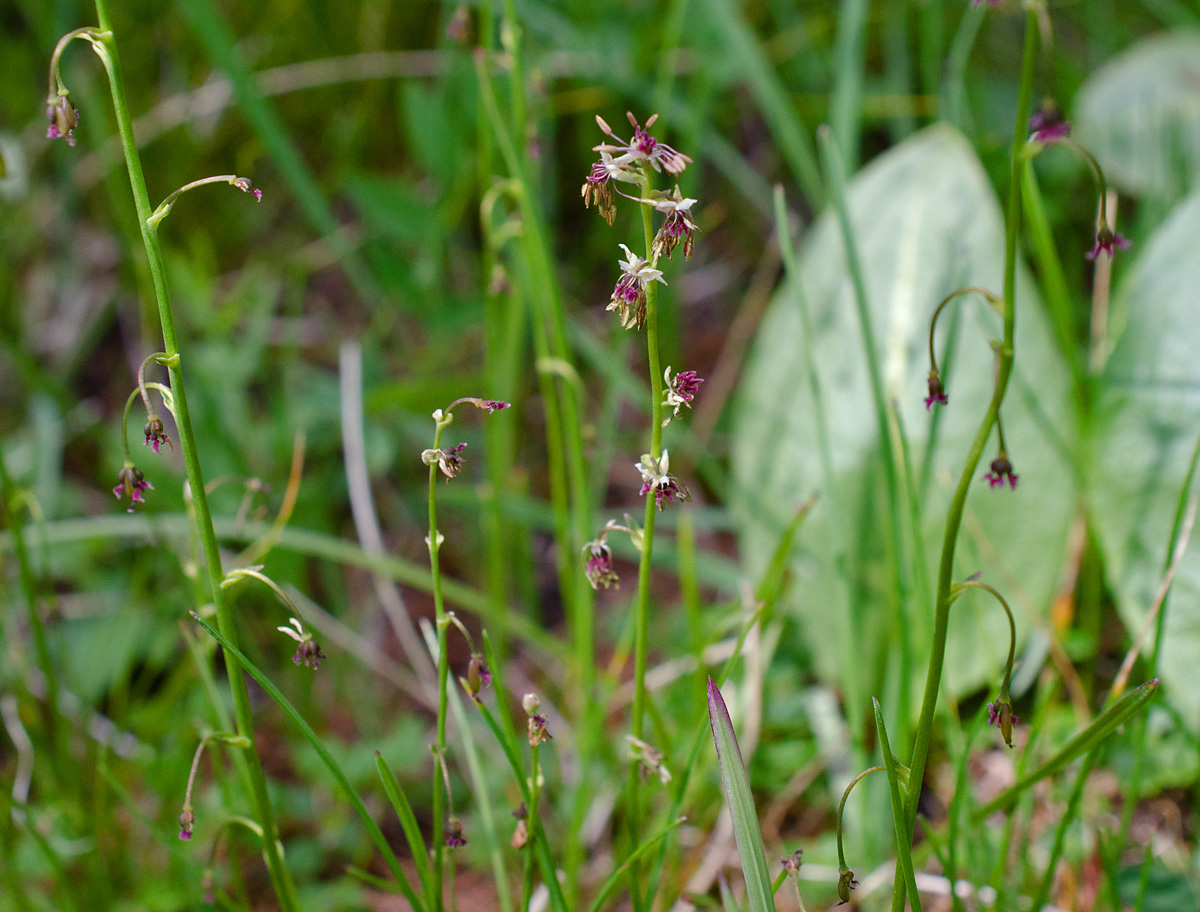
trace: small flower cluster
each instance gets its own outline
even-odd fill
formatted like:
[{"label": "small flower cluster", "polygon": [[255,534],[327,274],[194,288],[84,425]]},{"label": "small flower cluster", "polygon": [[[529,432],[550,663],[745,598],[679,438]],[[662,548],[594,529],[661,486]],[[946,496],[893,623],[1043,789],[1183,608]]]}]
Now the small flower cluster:
[{"label": "small flower cluster", "polygon": [[300,621],[293,616],[289,621],[290,626],[280,626],[275,628],[297,642],[297,648],[292,661],[298,666],[303,664],[314,670],[318,668],[321,660],[325,657],[319,644],[314,640],[311,632],[305,631]]},{"label": "small flower cluster", "polygon": [[119,500],[127,497],[129,504],[126,511],[133,513],[134,504],[144,503],[143,493],[148,490],[154,490],[153,485],[144,479],[143,473],[127,460],[118,474],[118,483],[113,489],[114,496]]},{"label": "small flower cluster", "polygon": [[549,718],[540,712],[540,698],[534,693],[528,693],[523,696],[522,706],[528,717],[528,722],[527,726],[529,743],[534,748],[548,740],[553,740],[548,728]]},{"label": "small flower cluster", "polygon": [[445,449],[440,448],[424,450],[421,455],[422,463],[431,466],[436,464],[443,474],[447,482],[457,476],[461,471],[464,464],[462,453],[467,447],[466,442],[453,447]]},{"label": "small flower cluster", "polygon": [[640,462],[635,465],[642,475],[643,483],[639,494],[643,496],[653,493],[657,507],[661,512],[668,502],[685,502],[691,499],[689,490],[673,476],[669,474],[669,452],[664,449],[660,458],[656,459],[650,454],[643,454]]},{"label": "small flower cluster", "polygon": [[679,417],[681,408],[690,407],[701,385],[705,381],[694,371],[681,371],[672,378],[671,369],[668,365],[664,373],[665,388],[663,406],[673,410],[673,415],[665,416],[662,425],[666,427],[673,417]]},{"label": "small flower cluster", "polygon": [[665,764],[665,754],[651,745],[631,735],[625,736],[630,745],[631,760],[639,764],[639,768],[643,776],[656,776],[662,785],[666,786],[672,781],[673,775]]}]

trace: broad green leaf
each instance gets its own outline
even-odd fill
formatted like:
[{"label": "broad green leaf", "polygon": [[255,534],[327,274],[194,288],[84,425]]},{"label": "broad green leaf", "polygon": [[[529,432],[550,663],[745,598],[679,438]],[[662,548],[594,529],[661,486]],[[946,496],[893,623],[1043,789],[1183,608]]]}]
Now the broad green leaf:
[{"label": "broad green leaf", "polygon": [[[1113,313],[1114,350],[1108,360],[1097,397],[1094,420],[1089,495],[1109,583],[1128,631],[1136,635],[1161,583],[1177,506],[1200,430],[1200,322],[1197,318],[1197,290],[1200,286],[1200,258],[1196,254],[1196,240],[1200,235],[1200,192],[1189,197],[1147,241],[1126,281],[1120,285]],[[1200,732],[1200,692],[1195,685],[1196,656],[1200,655],[1200,542],[1194,534],[1178,569],[1166,608],[1164,635],[1159,663],[1165,696],[1195,732]]]},{"label": "broad green leaf", "polygon": [[1145,38],[1096,71],[1078,94],[1074,116],[1076,137],[1096,156],[1113,185],[1128,193],[1175,197],[1200,175],[1200,33],[1182,31]]},{"label": "broad green leaf", "polygon": [[[799,303],[793,287],[782,288],[764,318],[746,370],[733,422],[734,472],[739,487],[752,493],[733,509],[752,569],[761,568],[789,517],[787,507],[815,488],[823,494],[797,538],[792,599],[819,675],[835,684],[878,668],[884,651],[896,645],[889,611],[891,578],[882,561],[886,508],[871,391],[842,243],[835,220],[828,212],[817,221],[801,245],[799,274],[814,328],[811,344],[821,385],[833,464],[833,487],[826,485],[819,452],[813,402],[804,369]],[[938,125],[915,134],[864,169],[849,186],[848,202],[881,359],[886,399],[897,404],[916,471],[922,540],[915,559],[922,562],[911,606],[914,673],[923,676],[932,612],[919,579],[934,580],[949,498],[991,395],[994,361],[989,342],[1001,333],[999,317],[977,296],[952,304],[938,326],[937,346],[950,401],[933,416],[925,410],[928,323],[940,299],[965,284],[1001,291],[1004,241],[1000,208],[972,149],[954,129]],[[1074,426],[1067,376],[1039,301],[1025,275],[1019,275],[1015,372],[1003,413],[1008,450],[1020,479],[1017,490],[989,490],[982,477],[996,450],[993,437],[975,480],[957,553],[956,579],[980,571],[1014,603],[1020,636],[1047,610],[1057,584],[1074,499],[1069,448]],[[944,685],[956,694],[998,681],[1007,650],[1007,623],[1002,612],[980,599],[954,605]],[[851,631],[846,591],[837,575],[847,577],[859,624]]]},{"label": "broad green leaf", "polygon": [[717,686],[710,677],[708,681],[708,701],[710,722],[716,749],[721,780],[729,808],[747,890],[748,912],[774,912],[773,891],[749,780],[728,710]]}]

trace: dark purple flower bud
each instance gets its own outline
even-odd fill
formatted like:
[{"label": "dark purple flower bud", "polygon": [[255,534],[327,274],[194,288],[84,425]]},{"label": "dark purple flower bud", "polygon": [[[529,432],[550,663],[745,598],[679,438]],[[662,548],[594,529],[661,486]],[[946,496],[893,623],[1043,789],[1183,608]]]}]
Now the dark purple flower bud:
[{"label": "dark purple flower bud", "polygon": [[480,407],[490,413],[505,409],[510,408],[511,404],[506,402],[495,400],[481,400]]},{"label": "dark purple flower bud", "polygon": [[460,821],[455,817],[451,817],[448,822],[445,839],[445,846],[452,848],[460,848],[467,845],[467,841]]},{"label": "dark purple flower bud", "polygon": [[1114,232],[1104,224],[1097,233],[1095,243],[1092,249],[1085,255],[1088,260],[1095,260],[1102,252],[1107,254],[1110,259],[1115,255],[1115,249],[1128,249],[1132,243],[1118,233]]},{"label": "dark purple flower bud", "polygon": [[135,503],[144,503],[143,493],[148,490],[153,490],[152,484],[145,480],[142,473],[130,463],[126,463],[118,475],[118,483],[113,489],[114,496],[119,500],[125,498],[129,500],[128,512],[133,512]]},{"label": "dark purple flower bud", "polygon": [[192,837],[194,828],[194,815],[191,808],[184,808],[178,819],[181,829],[179,835],[179,839],[185,841],[190,841]]},{"label": "dark purple flower bud", "polygon": [[797,850],[791,855],[783,859],[781,863],[783,868],[790,873],[798,872],[802,864],[802,860],[803,850]]},{"label": "dark purple flower bud", "polygon": [[318,668],[321,660],[325,657],[319,644],[314,640],[310,638],[299,643],[293,658],[294,664],[299,665],[303,664],[314,670]]},{"label": "dark purple flower bud", "polygon": [[1003,739],[1007,746],[1012,748],[1012,735],[1013,725],[1019,722],[1019,717],[1013,714],[1011,705],[1007,698],[1002,698],[994,703],[988,702],[988,723],[999,728]]},{"label": "dark purple flower bud", "polygon": [[585,571],[587,578],[593,589],[603,588],[607,589],[611,586],[619,587],[619,578],[613,567],[613,556],[610,548],[604,540],[600,538],[587,543],[582,550],[586,562]]},{"label": "dark purple flower bud", "polygon": [[983,476],[992,488],[1003,487],[1006,478],[1012,489],[1017,488],[1018,477],[1013,471],[1012,465],[1005,453],[1001,452],[990,464],[991,471]]},{"label": "dark purple flower bud", "polygon": [[1071,124],[1064,119],[1056,104],[1050,99],[1046,99],[1029,120],[1030,140],[1046,144],[1065,138],[1069,135]]},{"label": "dark purple flower bud", "polygon": [[931,410],[933,404],[939,404],[944,405],[948,403],[948,398],[946,394],[940,377],[940,373],[936,370],[932,370],[929,375],[927,382],[929,395],[924,400],[927,410]]},{"label": "dark purple flower bud", "polygon": [[56,99],[48,103],[46,114],[49,121],[49,126],[47,130],[47,139],[63,138],[72,148],[76,143],[73,132],[77,125],[79,117],[77,109],[71,104],[66,95],[59,95]]},{"label": "dark purple flower bud", "polygon": [[161,443],[166,443],[173,451],[173,444],[164,429],[163,422],[155,415],[148,420],[144,427],[145,440],[143,445],[150,446],[155,454],[159,455]]}]

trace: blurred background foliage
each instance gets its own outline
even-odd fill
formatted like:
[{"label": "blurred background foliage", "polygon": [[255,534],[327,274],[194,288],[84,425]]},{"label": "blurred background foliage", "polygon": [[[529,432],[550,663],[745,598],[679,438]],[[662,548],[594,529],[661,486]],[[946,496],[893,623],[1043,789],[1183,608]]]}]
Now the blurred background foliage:
[{"label": "blurred background foliage", "polygon": [[[663,361],[708,378],[692,417],[668,431],[673,462],[698,499],[666,517],[653,640],[656,663],[690,656],[735,631],[743,616],[742,581],[757,583],[794,509],[815,489],[823,495],[792,550],[790,588],[747,662],[741,711],[756,721],[752,770],[769,851],[804,843],[814,863],[831,863],[832,811],[855,761],[870,754],[866,699],[884,693],[896,743],[915,712],[946,491],[990,388],[992,316],[980,300],[958,306],[946,346],[951,407],[930,421],[921,407],[927,322],[939,298],[961,284],[999,285],[1008,140],[1015,112],[1021,33],[1014,2],[988,14],[955,0],[820,3],[722,0],[604,3],[516,2],[537,200],[552,243],[584,405],[584,435],[597,505],[594,527],[637,506],[634,468],[646,430],[644,355],[605,313],[619,243],[635,235],[628,213],[611,229],[580,205],[578,191],[601,137],[592,118],[661,112],[659,135],[695,159],[680,187],[700,202],[696,257],[667,271]],[[608,819],[625,761],[619,682],[628,647],[628,586],[598,599],[598,662],[614,702],[594,770],[570,768],[571,681],[548,492],[544,418],[528,314],[531,279],[498,240],[513,223],[511,205],[489,193],[505,173],[480,108],[474,61],[481,9],[429,2],[281,0],[126,0],[115,7],[116,29],[152,199],[204,175],[234,172],[252,178],[263,201],[209,186],[183,199],[161,229],[186,352],[194,419],[224,538],[234,550],[263,534],[303,462],[294,510],[266,571],[309,598],[329,659],[315,676],[291,666],[279,606],[249,586],[237,592],[247,649],[323,734],[355,784],[378,795],[371,750],[383,751],[425,818],[429,715],[410,688],[370,570],[394,574],[414,617],[433,613],[423,582],[428,414],[461,394],[514,401],[485,433],[473,419],[453,428],[470,446],[467,474],[442,490],[447,573],[469,587],[453,598],[474,630],[482,619],[501,637],[515,690],[537,688],[562,709],[548,828],[570,828],[581,782],[595,794],[590,885],[612,866]],[[56,764],[38,750],[29,810],[43,839],[4,823],[9,908],[178,908],[198,901],[208,839],[180,844],[173,832],[191,755],[209,713],[180,622],[195,601],[195,549],[183,511],[181,458],[141,455],[136,408],[131,438],[154,494],[130,517],[109,493],[121,464],[120,413],[142,359],[161,342],[102,71],[82,44],[67,51],[63,74],[82,115],[75,148],[44,140],[45,71],[57,37],[95,16],[76,0],[0,0],[0,437],[30,536],[54,661],[84,720],[110,719],[115,731],[70,744],[87,781],[55,781]],[[1200,13],[1186,0],[1097,0],[1050,4],[1037,91],[1057,100],[1120,194],[1118,225],[1136,245],[1108,271],[1089,264],[1096,196],[1086,168],[1056,149],[1035,164],[1052,254],[1026,231],[1020,347],[1009,434],[1020,489],[976,497],[959,568],[1017,589],[1023,655],[1015,691],[1021,716],[1045,712],[1048,730],[1066,732],[1102,698],[1158,589],[1200,422],[1195,239],[1200,231]],[[1095,819],[1139,800],[1137,844],[1160,838],[1143,909],[1196,905],[1195,794],[1200,753],[1200,550],[1191,545],[1179,567],[1159,663],[1167,697],[1151,711],[1136,795],[1099,779],[1090,798]],[[291,864],[312,908],[393,908],[343,872],[372,865],[370,847],[308,748],[265,699],[258,718]],[[813,130],[830,122],[851,182],[850,202],[907,486],[887,491],[842,241],[830,216]],[[990,697],[1004,657],[1003,625],[966,598],[955,610],[946,692],[965,719]],[[3,538],[4,686],[39,747],[47,743],[28,693],[38,694],[9,537]],[[656,694],[655,740],[679,766],[703,717],[703,696],[686,668]],[[670,901],[684,887],[717,817],[717,779],[706,756],[663,892]],[[264,875],[250,841],[231,829],[222,903],[264,903]],[[370,557],[350,501],[351,447],[362,462],[392,565]],[[238,805],[217,762],[202,773],[197,829]],[[850,807],[865,865],[888,856],[889,824]],[[491,906],[485,853],[473,843],[459,893]],[[6,822],[22,761],[11,727],[0,748]],[[773,197],[779,185],[800,255],[787,277]],[[1066,856],[1084,881],[1097,837],[1087,827],[1071,833]],[[1137,896],[1139,865],[1118,858],[1116,890]],[[1037,704],[1048,665],[1066,680],[1067,693]],[[1107,763],[1121,777],[1137,753],[1118,743]],[[347,443],[347,402],[361,410],[361,440]],[[989,839],[972,864],[987,871],[999,841]],[[822,465],[817,412],[827,420],[829,465]],[[949,786],[932,773],[931,803],[947,799]],[[510,801],[499,770],[488,771],[494,794]],[[483,558],[500,536],[501,574]],[[510,105],[503,58],[493,79]],[[1010,762],[977,744],[981,764]],[[966,749],[951,737],[941,764]]]}]

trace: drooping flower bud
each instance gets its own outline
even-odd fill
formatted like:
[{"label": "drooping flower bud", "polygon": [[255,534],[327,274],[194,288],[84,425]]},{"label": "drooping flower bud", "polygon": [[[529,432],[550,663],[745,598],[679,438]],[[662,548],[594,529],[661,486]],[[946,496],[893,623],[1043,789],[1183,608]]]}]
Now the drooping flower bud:
[{"label": "drooping flower bud", "polygon": [[71,103],[66,94],[59,94],[56,98],[48,103],[46,114],[49,124],[46,135],[48,139],[63,138],[68,145],[74,147],[76,143],[73,132],[78,123],[79,117],[78,111]]}]

